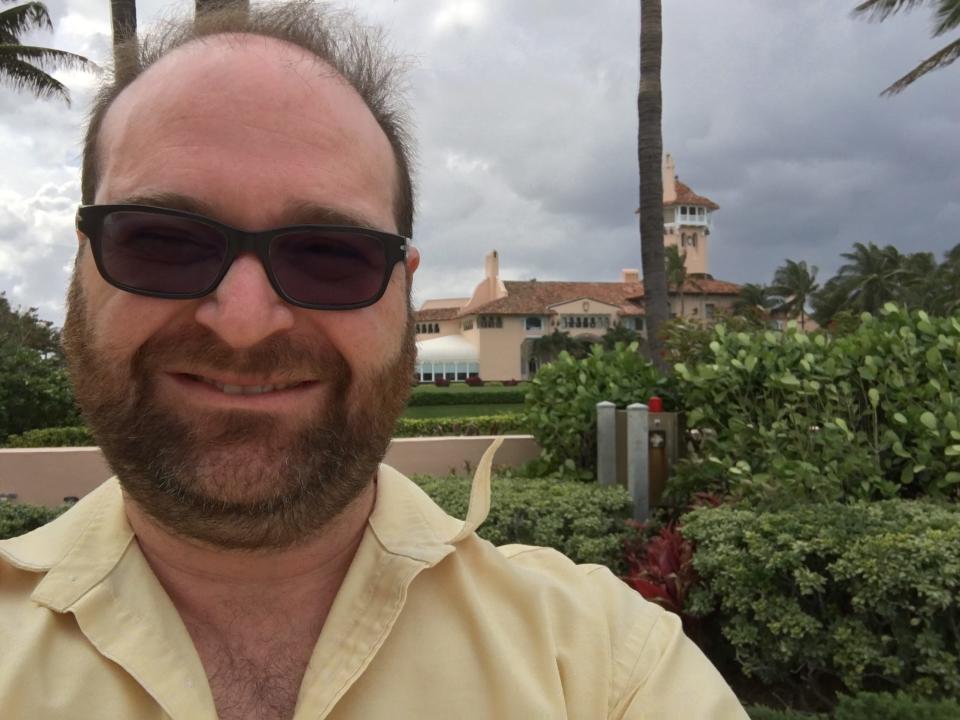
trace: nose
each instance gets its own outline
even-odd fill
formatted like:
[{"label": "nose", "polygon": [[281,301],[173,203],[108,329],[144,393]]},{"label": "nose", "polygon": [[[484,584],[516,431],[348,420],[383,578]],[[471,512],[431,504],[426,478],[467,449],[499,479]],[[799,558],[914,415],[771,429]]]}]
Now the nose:
[{"label": "nose", "polygon": [[216,290],[203,300],[196,310],[195,321],[211,329],[226,343],[232,347],[242,349],[252,347],[273,334],[289,330],[294,324],[293,308],[282,300],[275,292],[259,259],[251,254],[243,254],[236,258]]}]

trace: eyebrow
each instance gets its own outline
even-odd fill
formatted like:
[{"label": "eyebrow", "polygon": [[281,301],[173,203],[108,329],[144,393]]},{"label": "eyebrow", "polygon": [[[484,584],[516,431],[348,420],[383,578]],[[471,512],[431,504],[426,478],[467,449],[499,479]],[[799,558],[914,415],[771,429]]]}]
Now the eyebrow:
[{"label": "eyebrow", "polygon": [[[283,212],[283,223],[276,227],[299,225],[339,225],[360,228],[377,229],[375,224],[368,219],[308,200],[291,200],[286,205]],[[217,219],[217,212],[211,205],[197,198],[172,192],[159,192],[133,195],[116,200],[114,204],[125,204],[149,206],[182,211],[204,216],[213,219]]]}]

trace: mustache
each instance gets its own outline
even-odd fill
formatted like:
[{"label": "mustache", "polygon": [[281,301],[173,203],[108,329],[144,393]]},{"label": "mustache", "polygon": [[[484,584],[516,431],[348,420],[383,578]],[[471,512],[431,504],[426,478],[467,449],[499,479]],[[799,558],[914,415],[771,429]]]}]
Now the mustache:
[{"label": "mustache", "polygon": [[137,350],[132,360],[135,376],[144,377],[149,371],[171,366],[184,370],[190,369],[258,376],[304,376],[321,381],[334,379],[349,381],[352,373],[349,365],[341,354],[328,344],[308,335],[294,336],[288,334],[268,337],[253,347],[238,349],[224,343],[212,330],[196,325],[153,336]]}]

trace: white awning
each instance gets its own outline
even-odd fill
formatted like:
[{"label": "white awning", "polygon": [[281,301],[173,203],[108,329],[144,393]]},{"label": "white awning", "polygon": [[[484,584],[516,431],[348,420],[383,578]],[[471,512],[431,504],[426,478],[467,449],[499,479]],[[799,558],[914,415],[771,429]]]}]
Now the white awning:
[{"label": "white awning", "polygon": [[451,335],[417,342],[417,362],[460,362],[477,363],[479,359],[477,348],[463,337],[456,335]]}]

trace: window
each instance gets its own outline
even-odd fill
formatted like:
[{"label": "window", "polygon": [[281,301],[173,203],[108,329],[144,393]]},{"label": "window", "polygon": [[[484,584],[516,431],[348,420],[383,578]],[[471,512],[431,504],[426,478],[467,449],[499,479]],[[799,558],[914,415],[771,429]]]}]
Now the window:
[{"label": "window", "polygon": [[707,303],[705,306],[705,314],[707,318],[714,318],[716,315],[716,308],[715,304],[711,303]]},{"label": "window", "polygon": [[540,317],[531,316],[525,319],[525,328],[527,331],[534,330],[542,330],[542,322]]},{"label": "window", "polygon": [[474,327],[474,320],[471,318],[463,321],[462,325],[462,329],[465,331],[472,330]]},{"label": "window", "polygon": [[503,328],[503,321],[502,316],[482,315],[478,317],[478,326],[481,328]]}]

